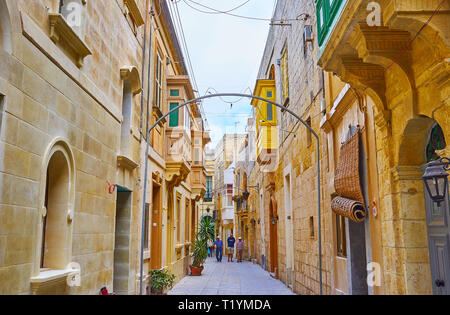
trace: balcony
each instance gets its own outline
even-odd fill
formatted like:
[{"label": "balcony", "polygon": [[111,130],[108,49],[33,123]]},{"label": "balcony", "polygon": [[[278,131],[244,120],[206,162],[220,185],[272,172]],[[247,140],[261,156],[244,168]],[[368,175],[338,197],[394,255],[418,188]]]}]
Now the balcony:
[{"label": "balcony", "polygon": [[186,180],[191,170],[191,145],[190,140],[187,136],[186,132],[181,128],[168,128],[166,131],[166,144],[167,148],[166,161],[166,168],[167,180],[171,185],[178,186],[182,182]]},{"label": "balcony", "polygon": [[229,220],[233,221],[235,213],[234,212],[234,208],[232,207],[227,207],[222,210],[222,220]]},{"label": "balcony", "polygon": [[191,168],[191,182],[192,192],[194,196],[194,199],[198,202],[205,194],[207,190],[206,183],[206,174],[203,165],[197,165],[193,164]]},{"label": "balcony", "polygon": [[278,149],[278,128],[275,126],[264,126],[260,129],[257,141],[257,162],[261,165],[265,165],[273,163],[277,159]]}]

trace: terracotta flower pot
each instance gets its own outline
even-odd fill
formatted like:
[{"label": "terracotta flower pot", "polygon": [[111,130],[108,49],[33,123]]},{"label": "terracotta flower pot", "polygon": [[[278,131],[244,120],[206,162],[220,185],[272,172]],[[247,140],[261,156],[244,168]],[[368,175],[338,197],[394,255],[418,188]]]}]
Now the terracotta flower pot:
[{"label": "terracotta flower pot", "polygon": [[196,267],[191,265],[190,267],[191,271],[191,276],[201,276],[201,274],[204,268],[203,266],[201,267]]}]

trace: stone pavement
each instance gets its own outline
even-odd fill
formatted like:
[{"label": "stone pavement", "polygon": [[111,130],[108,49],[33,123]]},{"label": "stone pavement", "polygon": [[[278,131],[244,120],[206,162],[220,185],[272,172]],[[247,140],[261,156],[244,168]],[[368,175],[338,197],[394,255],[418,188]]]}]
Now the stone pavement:
[{"label": "stone pavement", "polygon": [[234,260],[234,263],[227,263],[227,257],[224,257],[224,261],[219,263],[213,258],[208,258],[201,276],[197,277],[187,276],[178,283],[169,293],[169,295],[295,295],[291,290],[284,285],[281,281],[273,279],[268,272],[264,271],[259,265],[248,262],[238,263]]}]

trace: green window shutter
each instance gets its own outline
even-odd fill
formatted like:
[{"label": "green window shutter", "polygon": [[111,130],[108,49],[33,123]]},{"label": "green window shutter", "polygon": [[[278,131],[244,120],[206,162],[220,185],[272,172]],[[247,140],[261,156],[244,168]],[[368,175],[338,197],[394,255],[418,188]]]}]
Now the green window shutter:
[{"label": "green window shutter", "polygon": [[[178,127],[179,125],[179,110],[177,110],[171,114],[170,115],[169,123],[169,127]],[[170,103],[170,110],[172,110],[178,106],[179,106],[179,103]]]}]

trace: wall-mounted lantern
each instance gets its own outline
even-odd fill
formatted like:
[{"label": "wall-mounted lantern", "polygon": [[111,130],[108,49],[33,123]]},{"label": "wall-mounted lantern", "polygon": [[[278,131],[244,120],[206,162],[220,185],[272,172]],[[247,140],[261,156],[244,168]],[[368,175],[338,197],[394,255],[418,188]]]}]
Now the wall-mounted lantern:
[{"label": "wall-mounted lantern", "polygon": [[423,180],[427,190],[432,200],[439,206],[447,198],[448,186],[448,175],[447,171],[450,170],[450,160],[447,158],[441,158],[441,159],[428,163],[427,167],[423,176]]}]

